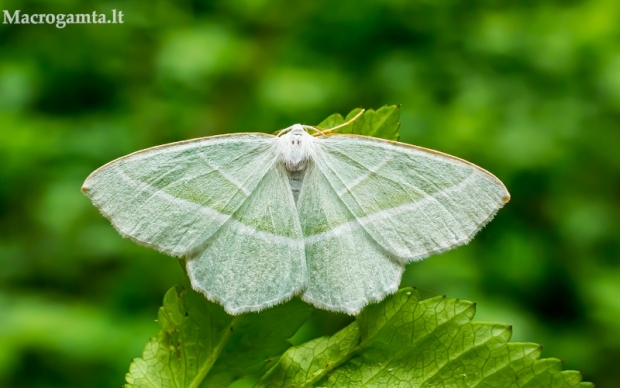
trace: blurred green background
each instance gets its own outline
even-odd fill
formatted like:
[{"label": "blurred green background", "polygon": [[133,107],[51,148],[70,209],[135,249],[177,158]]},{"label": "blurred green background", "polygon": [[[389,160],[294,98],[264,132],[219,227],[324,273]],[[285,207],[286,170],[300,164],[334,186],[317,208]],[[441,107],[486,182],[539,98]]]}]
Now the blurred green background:
[{"label": "blurred green background", "polygon": [[620,381],[620,217],[620,2],[616,0],[569,1],[413,0],[289,2],[280,0],[200,1],[0,1],[0,10],[40,13],[125,12],[125,24],[108,25],[0,25],[0,387],[119,387],[132,358],[139,356],[147,338],[157,334],[156,311],[167,288],[182,281],[182,270],[175,260],[121,238],[79,190],[84,179],[95,168],[129,152],[172,141],[236,131],[274,131],[297,122],[315,124],[336,111],[345,114],[355,107],[378,108],[385,104],[402,104],[401,140],[460,156],[490,170],[506,183],[513,199],[470,245],[409,266],[402,284],[418,286],[423,297],[445,294],[478,302],[477,319],[515,324],[513,340],[543,343],[543,356],[563,358],[566,369],[577,369],[600,387],[617,387]]}]

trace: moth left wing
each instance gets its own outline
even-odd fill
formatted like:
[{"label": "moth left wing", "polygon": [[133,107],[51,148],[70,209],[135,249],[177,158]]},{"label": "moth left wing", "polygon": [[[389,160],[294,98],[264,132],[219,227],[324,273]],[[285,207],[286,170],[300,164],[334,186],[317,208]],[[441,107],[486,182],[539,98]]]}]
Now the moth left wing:
[{"label": "moth left wing", "polygon": [[94,171],[85,181],[82,190],[124,237],[174,256],[182,256],[197,248],[216,232],[247,199],[267,172],[277,161],[272,145],[273,136],[259,133],[216,136],[185,141],[146,149],[115,160]]},{"label": "moth left wing", "polygon": [[315,138],[316,152],[315,163],[337,195],[373,239],[400,261],[404,263],[421,259],[466,243],[482,228],[509,199],[509,195],[503,184],[490,173],[466,161],[436,151],[375,138],[351,135],[333,135]]},{"label": "moth left wing", "polygon": [[194,289],[202,293],[209,299],[222,304],[228,313],[237,314],[253,311],[259,311],[287,300],[302,290],[305,285],[306,270],[303,238],[293,196],[289,186],[287,174],[282,164],[275,164],[265,175],[250,196],[217,233],[210,237],[205,245],[187,257],[187,271]]}]

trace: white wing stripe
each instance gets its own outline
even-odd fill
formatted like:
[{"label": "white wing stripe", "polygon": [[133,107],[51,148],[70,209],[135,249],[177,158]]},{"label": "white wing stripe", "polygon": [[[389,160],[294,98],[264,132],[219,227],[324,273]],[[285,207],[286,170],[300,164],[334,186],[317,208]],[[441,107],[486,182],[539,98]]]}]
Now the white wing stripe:
[{"label": "white wing stripe", "polygon": [[331,237],[346,233],[356,228],[387,219],[409,211],[414,211],[423,206],[436,201],[436,197],[440,195],[445,196],[452,192],[457,192],[474,180],[474,174],[472,174],[458,184],[454,186],[435,193],[421,200],[414,203],[409,203],[398,206],[394,208],[386,209],[364,217],[344,223],[332,229],[305,238],[305,244],[310,245],[326,240]]},{"label": "white wing stripe", "polygon": [[268,232],[262,231],[233,219],[230,219],[230,228],[242,234],[251,236],[262,240],[271,244],[275,244],[283,246],[287,246],[293,248],[304,250],[304,244],[302,240],[297,240],[284,236],[276,235]]},{"label": "white wing stripe", "polygon": [[347,192],[349,192],[363,182],[373,174],[380,170],[384,166],[393,158],[389,157],[382,162],[378,165],[368,170],[368,172],[360,176],[353,181],[348,185],[344,185],[344,189],[341,190],[336,194],[340,197]]},{"label": "white wing stripe", "polygon": [[202,159],[206,165],[210,167],[213,171],[217,171],[220,174],[227,180],[231,183],[241,191],[248,197],[250,196],[251,192],[244,188],[242,184],[238,181],[227,175],[218,167],[217,166],[213,166],[204,155],[200,151],[199,156]]},{"label": "white wing stripe", "polygon": [[[154,187],[146,183],[135,180],[117,168],[117,172],[125,182],[139,190],[148,191],[153,196],[159,196],[168,201],[177,205],[185,207],[189,207],[194,211],[199,213],[207,217],[223,223],[229,220],[232,216],[223,214],[209,207],[200,205],[183,199],[177,198]],[[230,223],[230,227],[242,234],[253,236],[267,242],[303,249],[302,243],[293,239],[284,236],[280,236],[259,230],[251,226],[246,225],[231,218]]]},{"label": "white wing stripe", "polygon": [[119,169],[116,169],[116,171],[124,181],[142,191],[147,191],[153,196],[158,196],[170,202],[184,207],[184,208],[188,207],[194,211],[221,222],[225,222],[230,216],[221,213],[209,207],[197,204],[197,203],[175,197],[148,184],[147,183],[135,180]]}]

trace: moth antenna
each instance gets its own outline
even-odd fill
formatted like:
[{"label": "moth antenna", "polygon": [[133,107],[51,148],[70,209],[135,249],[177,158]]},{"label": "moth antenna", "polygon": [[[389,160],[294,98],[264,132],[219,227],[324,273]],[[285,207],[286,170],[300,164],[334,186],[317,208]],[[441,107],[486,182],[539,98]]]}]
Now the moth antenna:
[{"label": "moth antenna", "polygon": [[324,132],[318,129],[318,127],[309,126],[307,125],[303,125],[304,129],[312,130],[313,131],[317,132],[322,135],[324,136],[325,134]]},{"label": "moth antenna", "polygon": [[[346,126],[350,124],[360,117],[365,111],[365,109],[362,109],[358,114],[351,119],[344,123],[332,128],[327,129],[323,129],[319,127],[313,127],[315,128],[324,135],[327,133],[334,131],[338,129]],[[322,131],[318,130],[322,129]]]},{"label": "moth antenna", "polygon": [[289,127],[276,131],[274,133],[275,136],[279,137],[284,134],[290,131],[291,131],[292,127],[293,126],[289,126]]}]

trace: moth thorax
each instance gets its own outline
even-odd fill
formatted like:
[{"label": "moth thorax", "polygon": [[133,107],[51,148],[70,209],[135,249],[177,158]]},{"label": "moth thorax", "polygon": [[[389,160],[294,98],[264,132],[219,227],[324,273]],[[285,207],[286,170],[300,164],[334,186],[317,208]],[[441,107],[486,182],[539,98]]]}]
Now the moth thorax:
[{"label": "moth thorax", "polygon": [[305,131],[301,125],[297,124],[292,126],[290,131],[284,135],[278,138],[278,146],[279,160],[283,163],[289,172],[301,171],[305,170],[307,163],[312,157],[314,153],[314,138]]}]

